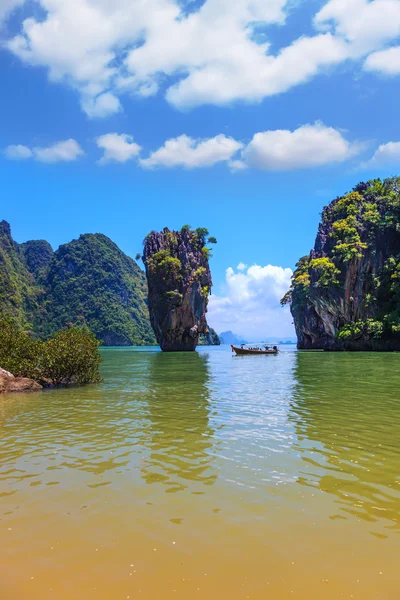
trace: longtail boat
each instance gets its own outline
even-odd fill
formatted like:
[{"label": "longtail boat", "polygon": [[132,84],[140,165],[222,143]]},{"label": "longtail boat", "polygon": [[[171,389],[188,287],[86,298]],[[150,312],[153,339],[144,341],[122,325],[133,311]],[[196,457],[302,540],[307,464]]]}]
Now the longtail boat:
[{"label": "longtail boat", "polygon": [[253,348],[236,347],[232,345],[231,344],[232,351],[236,353],[238,355],[257,355],[262,354],[260,355],[271,354],[278,354],[279,351],[277,347],[275,346],[272,348],[265,347],[265,349]]}]

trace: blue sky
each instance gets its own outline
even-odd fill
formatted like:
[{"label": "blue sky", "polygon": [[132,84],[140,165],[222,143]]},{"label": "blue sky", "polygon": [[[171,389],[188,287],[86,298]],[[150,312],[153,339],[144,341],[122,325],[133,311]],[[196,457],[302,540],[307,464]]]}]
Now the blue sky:
[{"label": "blue sky", "polygon": [[279,306],[279,297],[288,285],[295,262],[312,248],[322,207],[361,180],[397,174],[400,161],[400,122],[398,115],[400,60],[400,0],[342,0],[290,2],[283,0],[212,0],[185,3],[172,0],[75,0],[67,3],[63,0],[0,0],[2,92],[0,96],[0,173],[2,192],[0,217],[10,221],[15,239],[20,242],[34,238],[46,238],[55,248],[85,232],[105,232],[130,256],[141,250],[141,241],[150,229],[181,227],[183,223],[207,227],[218,240],[212,261],[214,288],[209,320],[218,330],[231,329],[250,337],[293,334],[290,315]]}]

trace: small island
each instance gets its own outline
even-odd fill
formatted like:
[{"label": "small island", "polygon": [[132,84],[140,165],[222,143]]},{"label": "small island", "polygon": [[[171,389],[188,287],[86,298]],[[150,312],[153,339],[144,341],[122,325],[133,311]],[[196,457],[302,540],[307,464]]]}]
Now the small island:
[{"label": "small island", "polygon": [[383,180],[377,179],[359,184],[349,193],[332,201],[323,211],[314,248],[309,255],[302,257],[296,265],[291,288],[282,300],[282,304],[290,304],[300,349],[349,350],[400,350],[400,186],[400,176]]},{"label": "small island", "polygon": [[212,285],[209,263],[210,250],[206,243],[216,243],[216,239],[209,236],[208,230],[204,228],[193,230],[186,224],[180,231],[170,231],[167,227],[160,232],[153,231],[145,238],[143,256],[147,276],[150,319],[157,341],[163,351],[194,351],[199,343],[200,335],[209,333],[206,318],[208,299]]}]

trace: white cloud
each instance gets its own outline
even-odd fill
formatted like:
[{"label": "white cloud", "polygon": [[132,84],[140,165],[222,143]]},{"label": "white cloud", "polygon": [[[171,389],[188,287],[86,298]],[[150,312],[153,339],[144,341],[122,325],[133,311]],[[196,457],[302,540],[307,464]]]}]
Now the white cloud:
[{"label": "white cloud", "polygon": [[378,49],[384,44],[400,35],[400,0],[329,0],[315,16],[315,26],[325,29],[331,29],[336,36],[344,38],[348,42],[349,56],[356,57],[364,56],[370,52]]},{"label": "white cloud", "polygon": [[18,145],[11,145],[6,148],[4,152],[7,158],[14,160],[24,160],[32,157],[33,153],[29,147],[20,144]]},{"label": "white cloud", "polygon": [[294,330],[289,309],[280,307],[280,300],[290,287],[292,272],[290,268],[269,265],[265,266],[254,265],[248,268],[234,271],[231,267],[226,270],[226,295],[222,296],[211,295],[207,319],[210,325],[219,332],[230,329],[238,334],[255,339],[280,336],[285,337],[294,335]]},{"label": "white cloud", "polygon": [[240,271],[244,271],[246,269],[247,265],[245,263],[241,262],[240,262],[237,267],[237,270]]},{"label": "white cloud", "polygon": [[360,168],[366,168],[382,166],[389,165],[387,166],[394,165],[400,166],[400,142],[388,142],[388,143],[380,145],[370,160],[362,164]]},{"label": "white cloud", "polygon": [[142,147],[135,143],[132,136],[125,134],[110,133],[101,136],[96,139],[97,146],[105,151],[99,162],[101,165],[113,161],[123,163],[137,156]]},{"label": "white cloud", "polygon": [[122,106],[119,99],[113,94],[109,92],[103,92],[95,98],[88,94],[82,98],[81,104],[83,109],[90,118],[101,118],[106,117],[118,112],[122,111]]},{"label": "white cloud", "polygon": [[219,162],[224,162],[229,161],[236,152],[243,147],[242,143],[221,134],[213,138],[202,140],[196,140],[186,135],[182,135],[176,138],[167,140],[164,145],[154,152],[146,159],[140,161],[141,166],[148,168],[152,168],[160,166],[169,168],[174,167],[180,167],[191,168],[211,166]]},{"label": "white cloud", "polygon": [[74,161],[85,153],[83,151],[77,142],[73,139],[69,139],[67,140],[58,142],[49,147],[35,147],[31,149],[29,147],[21,145],[8,146],[5,151],[6,157],[12,159],[27,159],[32,158],[38,161],[47,163],[66,162]]},{"label": "white cloud", "polygon": [[41,162],[53,163],[60,162],[68,162],[75,161],[80,156],[85,154],[77,142],[73,139],[69,139],[67,140],[58,142],[48,147],[37,147],[33,148],[33,152],[36,159]]},{"label": "white cloud", "polygon": [[242,152],[242,165],[264,170],[286,170],[319,166],[343,161],[350,158],[359,152],[361,148],[360,144],[347,141],[338,130],[327,126],[318,122],[313,125],[304,125],[293,131],[285,130],[268,131],[256,133],[251,141]]},{"label": "white cloud", "polygon": [[[315,34],[298,37],[277,52],[273,51],[268,40],[268,29],[264,38],[253,34],[266,27],[284,26],[290,0],[207,0],[198,8],[194,3],[175,0],[37,0],[44,12],[44,18],[29,17],[24,19],[17,34],[6,42],[6,46],[26,64],[47,67],[51,81],[64,81],[79,91],[83,110],[91,117],[105,117],[122,109],[119,98],[123,93],[136,94],[144,98],[162,91],[169,102],[180,108],[209,103],[222,105],[234,101],[259,101],[268,96],[284,92],[349,59],[359,60],[381,50],[400,35],[400,0],[329,0],[314,18]],[[19,4],[24,0],[2,0],[0,18]]]},{"label": "white cloud", "polygon": [[366,60],[363,68],[368,71],[374,71],[389,75],[400,75],[400,46],[396,46],[382,51],[370,54]]}]

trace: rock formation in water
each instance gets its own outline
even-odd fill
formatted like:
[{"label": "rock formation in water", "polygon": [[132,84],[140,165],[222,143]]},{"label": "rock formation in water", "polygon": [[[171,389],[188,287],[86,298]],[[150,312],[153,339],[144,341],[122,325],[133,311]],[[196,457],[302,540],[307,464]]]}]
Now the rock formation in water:
[{"label": "rock formation in water", "polygon": [[[148,284],[150,319],[157,340],[163,351],[194,351],[202,334],[206,334],[208,329],[206,319],[207,305],[212,283],[208,260],[210,251],[206,246],[208,233],[206,229],[191,230],[187,225],[180,231],[171,231],[167,228],[158,233],[153,231],[145,238],[143,260],[145,265]],[[209,242],[215,242],[215,238],[209,238]]]},{"label": "rock formation in water", "polygon": [[35,381],[31,379],[23,377],[16,377],[4,369],[0,368],[0,394],[4,393],[19,392],[36,392],[42,390],[42,386]]},{"label": "rock formation in water", "polygon": [[350,193],[333,201],[324,209],[314,248],[309,255],[299,259],[293,276],[291,289],[281,303],[290,303],[298,340],[298,347],[302,349],[348,350],[400,350],[400,177],[384,180],[374,180],[357,185]]}]

